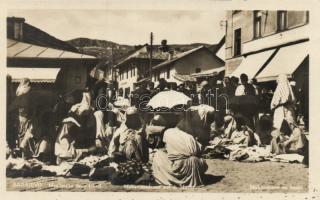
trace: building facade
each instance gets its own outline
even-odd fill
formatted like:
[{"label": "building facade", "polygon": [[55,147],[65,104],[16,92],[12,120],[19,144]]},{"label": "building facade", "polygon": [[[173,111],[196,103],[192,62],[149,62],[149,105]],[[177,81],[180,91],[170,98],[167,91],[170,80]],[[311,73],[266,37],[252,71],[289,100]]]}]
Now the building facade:
[{"label": "building facade", "polygon": [[13,82],[17,84],[24,78],[29,78],[35,88],[47,89],[51,89],[55,88],[58,93],[65,94],[77,89],[85,89],[88,82],[88,75],[90,71],[99,61],[96,57],[82,54],[76,51],[76,49],[67,43],[56,38],[26,23],[23,18],[7,18],[7,72],[12,78]]},{"label": "building facade", "polygon": [[176,55],[166,61],[155,66],[153,69],[152,81],[157,82],[160,78],[164,78],[168,82],[174,82],[178,84],[185,82],[183,81],[188,81],[192,79],[191,74],[203,72],[214,69],[215,68],[219,68],[224,66],[224,61],[218,57],[207,48],[203,46],[201,46],[190,50]]},{"label": "building facade", "polygon": [[118,83],[119,95],[120,96],[128,97],[131,92],[136,89],[135,86],[136,83],[141,80],[150,78],[150,71],[151,67],[160,63],[166,60],[168,55],[156,49],[153,49],[153,57],[151,62],[150,55],[150,50],[148,46],[144,45],[143,47],[137,50],[127,57],[116,64],[113,68],[108,69],[107,76],[115,77]]},{"label": "building facade", "polygon": [[[226,68],[226,76],[239,76],[240,73],[248,72],[250,78],[257,78],[258,81],[262,82],[275,80],[276,73],[284,73],[291,77],[295,73],[299,71],[306,75],[308,66],[305,66],[308,61],[308,34],[309,15],[308,11],[288,11],[282,10],[274,11],[260,10],[248,11],[234,10],[232,11],[227,11],[226,30],[225,56]],[[294,57],[296,52],[297,62],[290,61],[290,57]],[[271,77],[265,77],[268,73]],[[273,72],[266,73],[268,70]],[[276,67],[281,65],[280,69]]]}]

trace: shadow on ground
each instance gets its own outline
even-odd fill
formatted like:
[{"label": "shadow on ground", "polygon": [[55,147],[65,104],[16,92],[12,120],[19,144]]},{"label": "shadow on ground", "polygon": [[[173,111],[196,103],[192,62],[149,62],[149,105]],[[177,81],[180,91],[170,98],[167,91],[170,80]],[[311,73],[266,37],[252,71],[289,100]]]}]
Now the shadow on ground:
[{"label": "shadow on ground", "polygon": [[215,176],[211,174],[205,174],[204,179],[205,184],[208,185],[214,184],[219,182],[226,176]]}]

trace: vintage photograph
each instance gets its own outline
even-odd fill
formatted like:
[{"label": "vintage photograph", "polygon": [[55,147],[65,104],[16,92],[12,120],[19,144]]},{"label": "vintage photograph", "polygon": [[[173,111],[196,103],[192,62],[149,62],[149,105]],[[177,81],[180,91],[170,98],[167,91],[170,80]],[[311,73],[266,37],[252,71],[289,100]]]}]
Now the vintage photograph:
[{"label": "vintage photograph", "polygon": [[309,188],[309,11],[305,10],[147,10],[106,10],[12,9],[7,11],[6,28],[7,33],[6,94],[6,191],[151,192],[280,193],[307,193]]}]

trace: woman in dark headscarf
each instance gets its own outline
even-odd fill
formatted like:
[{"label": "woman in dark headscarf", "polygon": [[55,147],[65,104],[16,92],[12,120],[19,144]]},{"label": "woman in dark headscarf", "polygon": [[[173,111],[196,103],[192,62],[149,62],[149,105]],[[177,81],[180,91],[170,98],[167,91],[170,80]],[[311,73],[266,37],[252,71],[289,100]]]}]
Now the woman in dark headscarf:
[{"label": "woman in dark headscarf", "polygon": [[28,100],[30,99],[31,85],[30,80],[26,78],[20,84],[17,89],[16,94],[18,96],[23,96],[26,104],[19,107],[19,136],[19,146],[22,151],[22,155],[24,159],[37,158],[43,161],[50,161],[50,154],[52,151],[52,146],[50,138],[50,131],[53,131],[50,122],[51,121],[45,122],[48,118],[44,117],[46,115],[40,115],[40,111],[31,104],[36,103]]},{"label": "woman in dark headscarf", "polygon": [[149,161],[148,160],[148,149],[145,132],[144,127],[140,118],[137,108],[133,107],[129,107],[126,111],[126,120],[121,125],[114,133],[110,143],[109,148],[108,154],[113,157],[118,155],[128,160],[133,159],[145,162]]},{"label": "woman in dark headscarf", "polygon": [[59,132],[55,145],[55,154],[57,157],[58,163],[62,160],[78,160],[82,157],[89,154],[96,152],[95,142],[97,126],[96,120],[93,111],[92,107],[90,106],[91,98],[90,93],[83,93],[83,97],[82,102],[71,107],[68,117],[63,120],[63,124]]}]

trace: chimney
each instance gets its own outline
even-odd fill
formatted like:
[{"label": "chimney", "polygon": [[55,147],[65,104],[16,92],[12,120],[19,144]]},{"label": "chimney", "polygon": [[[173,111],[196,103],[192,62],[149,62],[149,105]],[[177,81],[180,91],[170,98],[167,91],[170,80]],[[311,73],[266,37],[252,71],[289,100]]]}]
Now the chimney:
[{"label": "chimney", "polygon": [[172,50],[171,50],[167,53],[169,53],[168,60],[172,60],[173,58],[174,51]]},{"label": "chimney", "polygon": [[24,18],[8,17],[7,20],[7,36],[10,38],[17,40],[22,40],[23,38],[23,27],[25,20]]}]

